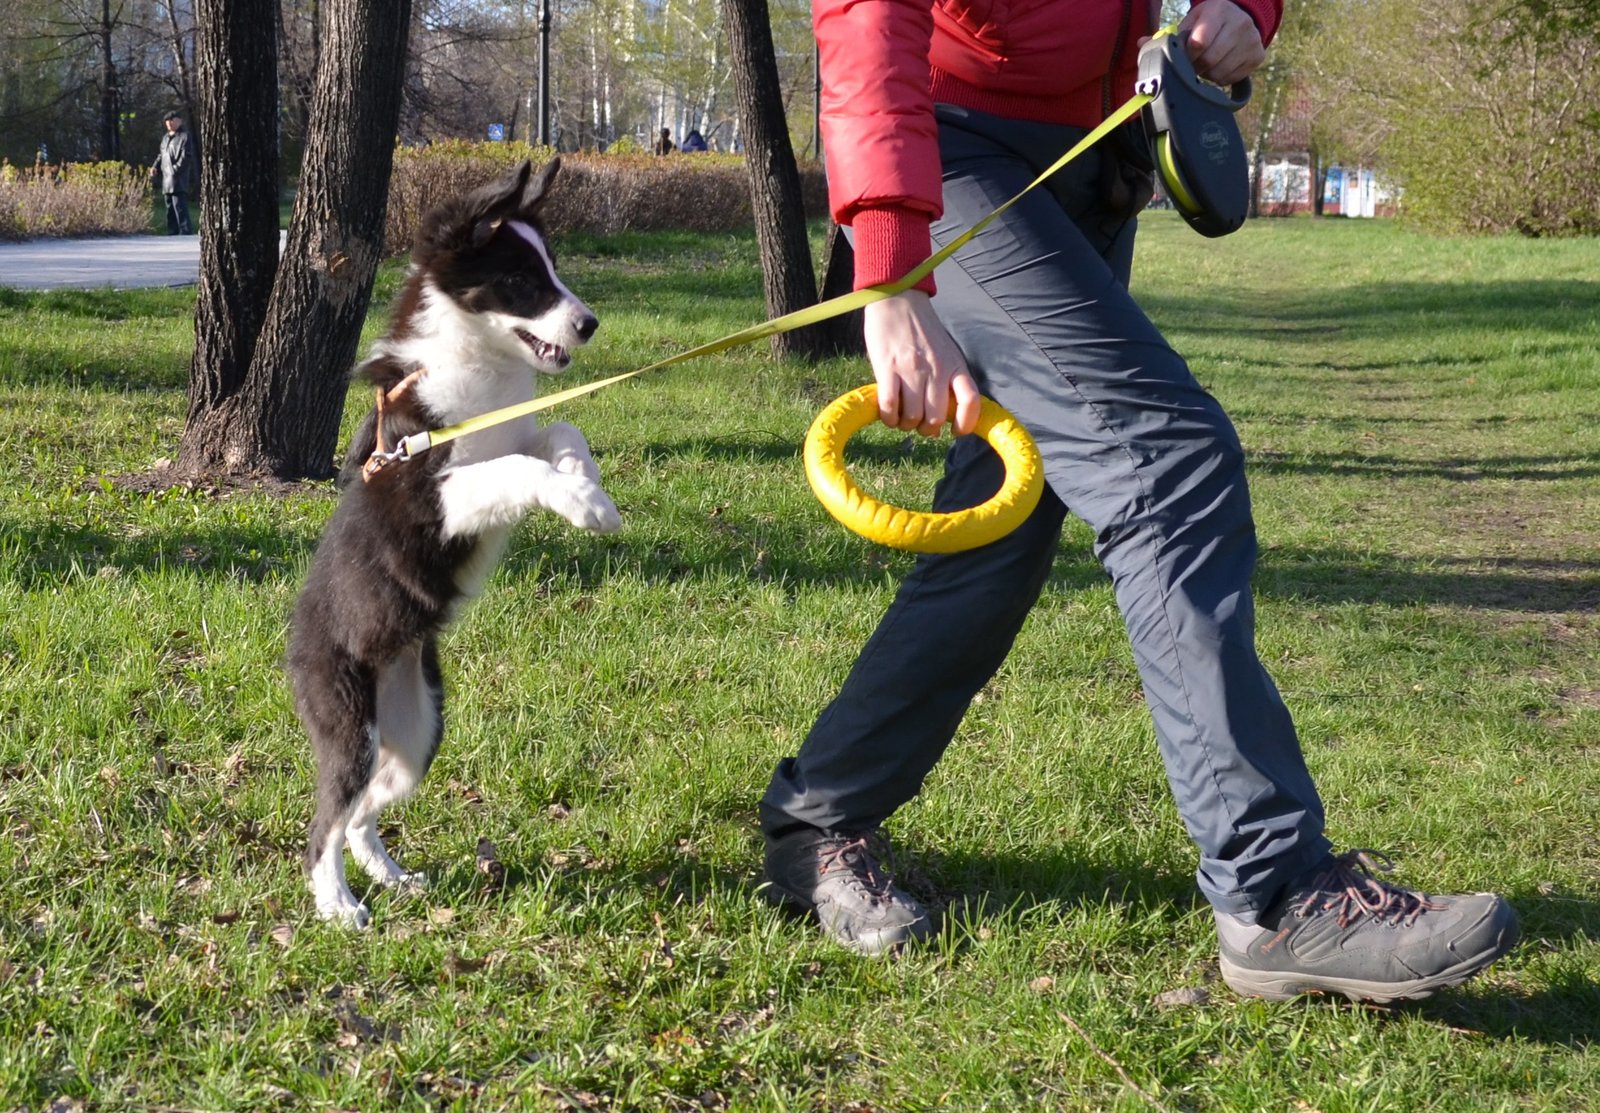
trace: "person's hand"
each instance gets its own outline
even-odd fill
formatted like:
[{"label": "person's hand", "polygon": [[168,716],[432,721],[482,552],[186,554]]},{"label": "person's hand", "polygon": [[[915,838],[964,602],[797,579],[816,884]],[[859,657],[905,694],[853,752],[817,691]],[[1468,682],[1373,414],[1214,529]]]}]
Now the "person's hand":
[{"label": "person's hand", "polygon": [[[908,290],[864,307],[864,331],[867,351],[877,384],[880,421],[891,427],[935,437],[946,422],[951,421],[957,434],[971,433],[976,426],[981,403],[979,391],[960,350],[934,312],[927,294],[919,290]],[[956,406],[951,414],[952,397]]]},{"label": "person's hand", "polygon": [[1188,32],[1188,52],[1199,76],[1218,85],[1229,86],[1249,76],[1265,61],[1266,51],[1259,31],[1250,15],[1230,0],[1202,0],[1192,6],[1179,25],[1179,33]]}]

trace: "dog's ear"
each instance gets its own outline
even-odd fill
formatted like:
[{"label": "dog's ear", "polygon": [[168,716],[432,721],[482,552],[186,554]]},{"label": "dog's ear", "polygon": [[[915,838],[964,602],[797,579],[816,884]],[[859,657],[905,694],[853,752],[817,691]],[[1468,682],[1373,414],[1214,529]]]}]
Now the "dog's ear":
[{"label": "dog's ear", "polygon": [[545,163],[527,183],[522,195],[518,211],[527,214],[534,212],[540,207],[550,184],[559,170],[561,162],[559,156],[555,156]]},{"label": "dog's ear", "polygon": [[470,238],[473,247],[479,247],[488,242],[504,219],[518,211],[521,198],[525,195],[531,170],[531,161],[523,160],[511,173],[471,193],[465,202],[471,215],[472,227]]}]

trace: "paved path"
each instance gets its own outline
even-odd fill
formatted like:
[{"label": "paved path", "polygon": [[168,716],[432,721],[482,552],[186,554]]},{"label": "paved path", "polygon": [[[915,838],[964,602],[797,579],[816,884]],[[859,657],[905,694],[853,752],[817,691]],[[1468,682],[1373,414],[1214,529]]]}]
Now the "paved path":
[{"label": "paved path", "polygon": [[111,287],[120,288],[181,286],[195,283],[198,271],[199,241],[197,236],[131,236],[70,239],[50,238],[0,244],[0,286],[34,290]]}]

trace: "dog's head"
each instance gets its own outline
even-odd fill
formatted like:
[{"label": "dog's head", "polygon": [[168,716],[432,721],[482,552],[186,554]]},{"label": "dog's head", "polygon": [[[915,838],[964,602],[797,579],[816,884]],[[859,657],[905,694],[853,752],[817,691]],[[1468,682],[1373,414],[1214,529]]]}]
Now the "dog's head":
[{"label": "dog's head", "polygon": [[504,177],[461,198],[436,207],[424,216],[412,260],[433,286],[469,319],[473,327],[490,345],[528,360],[539,372],[554,373],[566,369],[573,349],[589,341],[599,325],[595,315],[557,277],[554,259],[538,214],[559,167],[559,159],[551,159],[535,174],[528,160]]}]

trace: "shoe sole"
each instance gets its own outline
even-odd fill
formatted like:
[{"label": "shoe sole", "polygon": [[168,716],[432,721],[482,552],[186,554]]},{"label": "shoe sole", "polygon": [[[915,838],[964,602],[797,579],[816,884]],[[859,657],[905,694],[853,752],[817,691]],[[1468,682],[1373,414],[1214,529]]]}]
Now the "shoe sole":
[{"label": "shoe sole", "polygon": [[1241,996],[1281,1001],[1308,994],[1342,994],[1353,1001],[1380,1004],[1425,999],[1438,991],[1462,984],[1510,950],[1517,940],[1518,932],[1513,929],[1485,951],[1437,974],[1404,982],[1376,982],[1359,979],[1309,975],[1303,972],[1254,970],[1236,965],[1224,954],[1220,958],[1220,972],[1226,984]]}]

